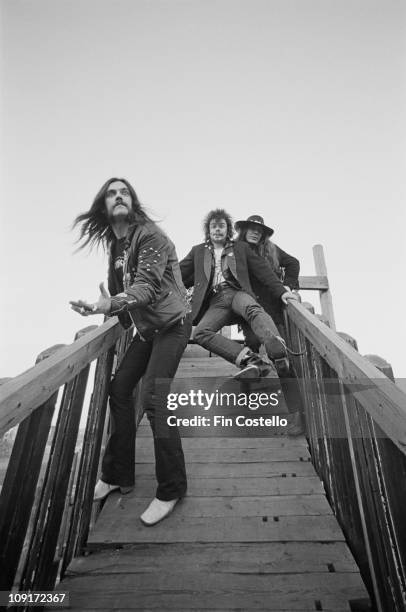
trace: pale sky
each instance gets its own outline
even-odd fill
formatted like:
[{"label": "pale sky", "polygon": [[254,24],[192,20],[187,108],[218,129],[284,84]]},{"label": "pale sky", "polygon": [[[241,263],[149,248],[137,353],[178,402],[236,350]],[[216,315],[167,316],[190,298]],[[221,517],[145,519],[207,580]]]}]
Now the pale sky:
[{"label": "pale sky", "polygon": [[[376,353],[392,363],[396,377],[406,377],[403,269],[405,258],[406,64],[406,2],[399,0],[1,0],[1,225],[2,347],[0,377],[14,376],[33,365],[37,354],[54,343],[71,343],[77,330],[101,319],[84,319],[69,309],[69,299],[96,299],[98,283],[106,278],[106,261],[102,252],[73,254],[75,236],[69,228],[76,215],[88,209],[101,184],[111,176],[124,176],[133,184],[139,196],[174,241],[180,258],[202,239],[202,217],[213,207],[224,206],[236,220],[259,213],[275,231],[274,242],[301,260],[301,275],[314,275],[312,245],[322,243],[325,250],[338,330],[357,338],[361,354]],[[317,294],[310,299],[320,312]]]}]

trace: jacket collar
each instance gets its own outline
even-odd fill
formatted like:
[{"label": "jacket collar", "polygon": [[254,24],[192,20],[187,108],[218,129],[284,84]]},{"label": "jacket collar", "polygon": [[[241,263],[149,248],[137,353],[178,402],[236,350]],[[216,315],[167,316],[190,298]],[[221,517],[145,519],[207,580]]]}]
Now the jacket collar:
[{"label": "jacket collar", "polygon": [[[225,250],[227,250],[234,247],[235,241],[232,239],[227,239],[227,240],[223,248]],[[205,241],[205,247],[211,251],[215,250],[214,249],[214,246],[210,239],[210,238]]]},{"label": "jacket collar", "polygon": [[[213,256],[214,247],[210,239],[205,241],[204,255],[204,259],[203,263],[205,276],[210,282],[212,272]],[[234,240],[228,239],[226,243],[223,248],[223,250],[227,255],[233,249],[234,245]],[[234,272],[235,265],[234,258],[231,261],[231,257],[228,263]]]}]

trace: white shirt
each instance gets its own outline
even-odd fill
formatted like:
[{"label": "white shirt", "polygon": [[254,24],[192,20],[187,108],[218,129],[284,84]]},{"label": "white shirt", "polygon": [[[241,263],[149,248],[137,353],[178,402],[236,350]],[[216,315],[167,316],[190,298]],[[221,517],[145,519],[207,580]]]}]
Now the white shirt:
[{"label": "white shirt", "polygon": [[221,262],[221,258],[223,251],[223,247],[217,247],[219,248],[214,247],[215,266],[212,285],[214,287],[219,284],[225,282],[225,279],[222,272]]}]

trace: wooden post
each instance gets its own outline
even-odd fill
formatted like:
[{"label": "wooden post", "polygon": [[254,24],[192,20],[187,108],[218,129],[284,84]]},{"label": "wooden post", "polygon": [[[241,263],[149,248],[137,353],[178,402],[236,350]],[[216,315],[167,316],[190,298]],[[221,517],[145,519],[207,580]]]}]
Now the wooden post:
[{"label": "wooden post", "polygon": [[[330,289],[319,290],[320,301],[322,314],[324,315],[329,322],[331,329],[336,330],[332,299]],[[327,278],[327,269],[322,245],[315,245],[313,248],[313,252],[316,274]]]}]

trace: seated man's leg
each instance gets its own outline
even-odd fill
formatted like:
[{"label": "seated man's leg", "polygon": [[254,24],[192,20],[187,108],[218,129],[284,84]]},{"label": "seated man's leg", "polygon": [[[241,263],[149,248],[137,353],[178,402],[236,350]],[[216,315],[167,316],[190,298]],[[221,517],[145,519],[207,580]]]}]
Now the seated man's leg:
[{"label": "seated man's leg", "polygon": [[[290,414],[288,421],[287,433],[291,436],[296,436],[304,433],[303,418],[302,420],[303,410],[303,404],[300,390],[296,374],[291,361],[289,361],[289,368],[281,368],[278,372],[281,386],[288,410]],[[261,342],[253,332],[248,323],[244,321],[241,325],[245,340],[247,346],[257,353]],[[279,336],[285,339],[285,330],[282,324],[277,326]]]},{"label": "seated man's leg", "polygon": [[257,336],[254,333],[249,325],[245,320],[241,320],[239,324],[244,335],[245,345],[249,347],[253,352],[258,353],[260,349],[261,343]]},{"label": "seated man's leg", "polygon": [[289,366],[289,362],[287,358],[285,343],[279,331],[270,315],[266,312],[250,294],[240,291],[235,294],[232,305],[233,311],[244,319],[249,325],[254,333],[265,346],[268,356],[274,361],[278,371],[284,370],[287,371]]},{"label": "seated man's leg", "polygon": [[231,324],[235,319],[231,306],[235,291],[231,289],[214,294],[210,301],[209,306],[196,328],[194,334],[194,340],[199,344],[208,350],[222,357],[232,363],[237,363],[242,353],[241,344],[217,333],[220,330],[225,326]]},{"label": "seated man's leg", "polygon": [[224,326],[235,322],[236,318],[231,307],[236,291],[231,289],[214,295],[206,312],[195,331],[194,339],[202,346],[241,368],[241,371],[234,377],[237,379],[248,379],[263,376],[269,372],[269,368],[258,355],[254,353],[247,347],[243,347],[237,342],[216,333]]}]

